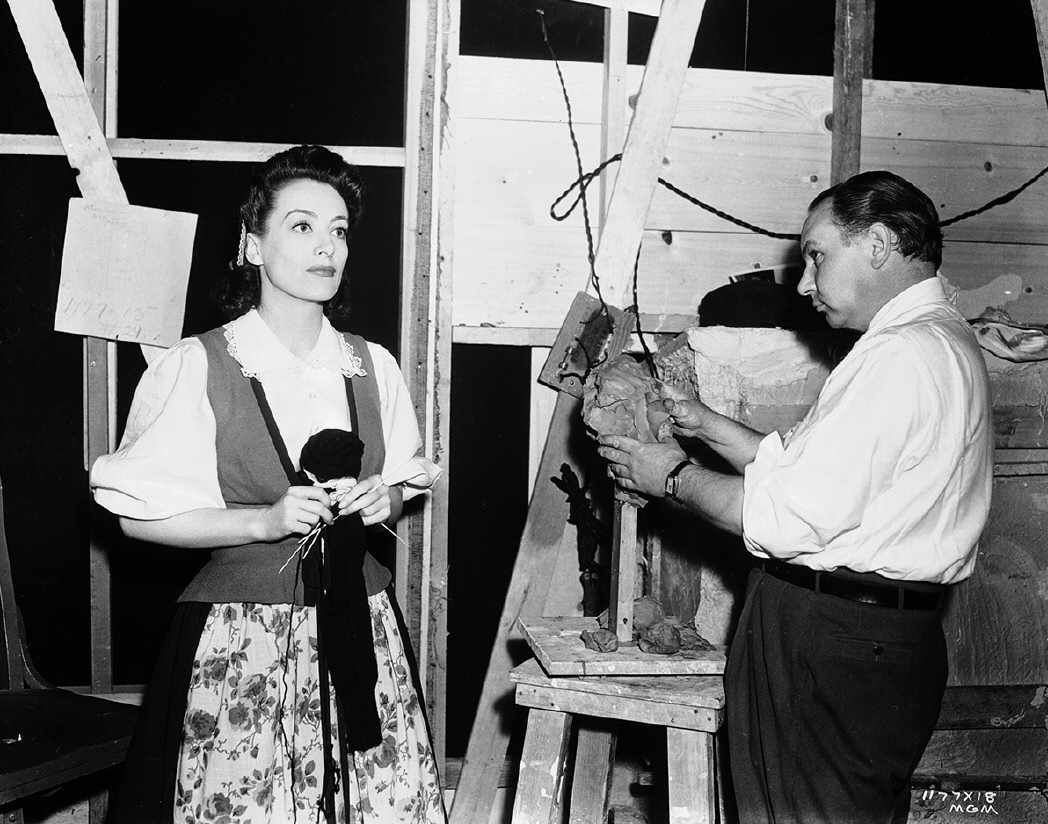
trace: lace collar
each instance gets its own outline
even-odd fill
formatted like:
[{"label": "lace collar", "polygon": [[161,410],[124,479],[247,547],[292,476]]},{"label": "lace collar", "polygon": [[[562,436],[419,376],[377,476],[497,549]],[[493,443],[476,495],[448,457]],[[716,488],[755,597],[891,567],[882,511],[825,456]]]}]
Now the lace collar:
[{"label": "lace collar", "polygon": [[266,324],[256,310],[252,309],[244,315],[225,325],[224,330],[228,353],[240,365],[242,374],[249,378],[306,367],[327,369],[349,377],[366,375],[361,359],[355,352],[353,347],[344,336],[332,327],[326,317],[322,320],[322,327],[316,343],[310,354],[304,359],[297,357],[284,346]]}]

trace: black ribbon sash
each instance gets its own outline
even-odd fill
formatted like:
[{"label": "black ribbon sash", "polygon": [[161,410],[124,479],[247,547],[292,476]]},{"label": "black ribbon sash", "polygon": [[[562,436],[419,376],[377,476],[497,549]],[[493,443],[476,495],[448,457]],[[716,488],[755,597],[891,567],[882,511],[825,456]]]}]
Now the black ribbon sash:
[{"label": "black ribbon sash", "polygon": [[[358,513],[338,517],[332,524],[322,528],[305,557],[299,559],[297,574],[301,576],[305,605],[316,607],[318,627],[317,647],[325,762],[322,808],[328,822],[334,822],[335,776],[339,772],[332,748],[328,674],[335,687],[341,726],[339,762],[346,763],[349,751],[363,751],[381,744],[381,729],[374,694],[377,677],[370,609],[363,567],[367,546],[366,530]],[[260,382],[253,376],[251,385],[275,448],[291,485],[313,485],[307,475],[295,471]],[[353,433],[359,431],[353,386],[349,377],[344,377]],[[359,477],[359,464],[351,475]],[[320,552],[320,539],[324,541],[324,551]]]}]

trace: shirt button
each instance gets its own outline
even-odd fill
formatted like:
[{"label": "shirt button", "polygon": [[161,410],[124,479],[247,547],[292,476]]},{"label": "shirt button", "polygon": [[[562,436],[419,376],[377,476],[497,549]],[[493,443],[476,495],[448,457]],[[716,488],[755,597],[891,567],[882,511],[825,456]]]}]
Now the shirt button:
[{"label": "shirt button", "polygon": [[879,656],[884,652],[884,648],[878,644],[873,645],[873,651],[874,655]]}]

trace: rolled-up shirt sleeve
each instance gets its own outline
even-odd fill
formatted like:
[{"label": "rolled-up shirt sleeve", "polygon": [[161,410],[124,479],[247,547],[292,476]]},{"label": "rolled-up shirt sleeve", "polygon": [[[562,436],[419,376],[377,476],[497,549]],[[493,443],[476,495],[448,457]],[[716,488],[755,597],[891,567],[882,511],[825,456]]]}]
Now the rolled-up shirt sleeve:
[{"label": "rolled-up shirt sleeve", "polygon": [[115,514],[141,520],[157,520],[197,509],[225,506],[218,483],[215,418],[207,397],[207,358],[201,343],[192,338],[179,342],[154,361],[145,372],[136,390],[120,446],[114,453],[97,458],[91,470],[91,483],[96,501]]},{"label": "rolled-up shirt sleeve", "polygon": [[381,413],[386,452],[382,475],[386,485],[401,485],[405,501],[412,498],[433,485],[442,473],[441,468],[420,454],[423,446],[413,405],[403,376],[393,356],[384,348],[373,343],[369,343],[381,397]]}]

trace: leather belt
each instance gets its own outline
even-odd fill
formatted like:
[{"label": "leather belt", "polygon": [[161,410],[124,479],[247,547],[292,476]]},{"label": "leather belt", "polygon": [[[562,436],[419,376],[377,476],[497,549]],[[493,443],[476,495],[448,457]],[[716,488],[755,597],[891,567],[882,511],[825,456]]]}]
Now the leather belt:
[{"label": "leather belt", "polygon": [[[937,610],[942,602],[945,589],[942,585],[921,583],[919,589],[901,582],[895,583],[880,576],[878,582],[868,581],[869,575],[854,573],[847,575],[817,571],[799,564],[789,564],[773,560],[762,560],[761,565],[765,572],[783,581],[818,593],[827,594],[853,601],[891,608],[911,610]],[[858,580],[861,576],[868,580]]]}]

